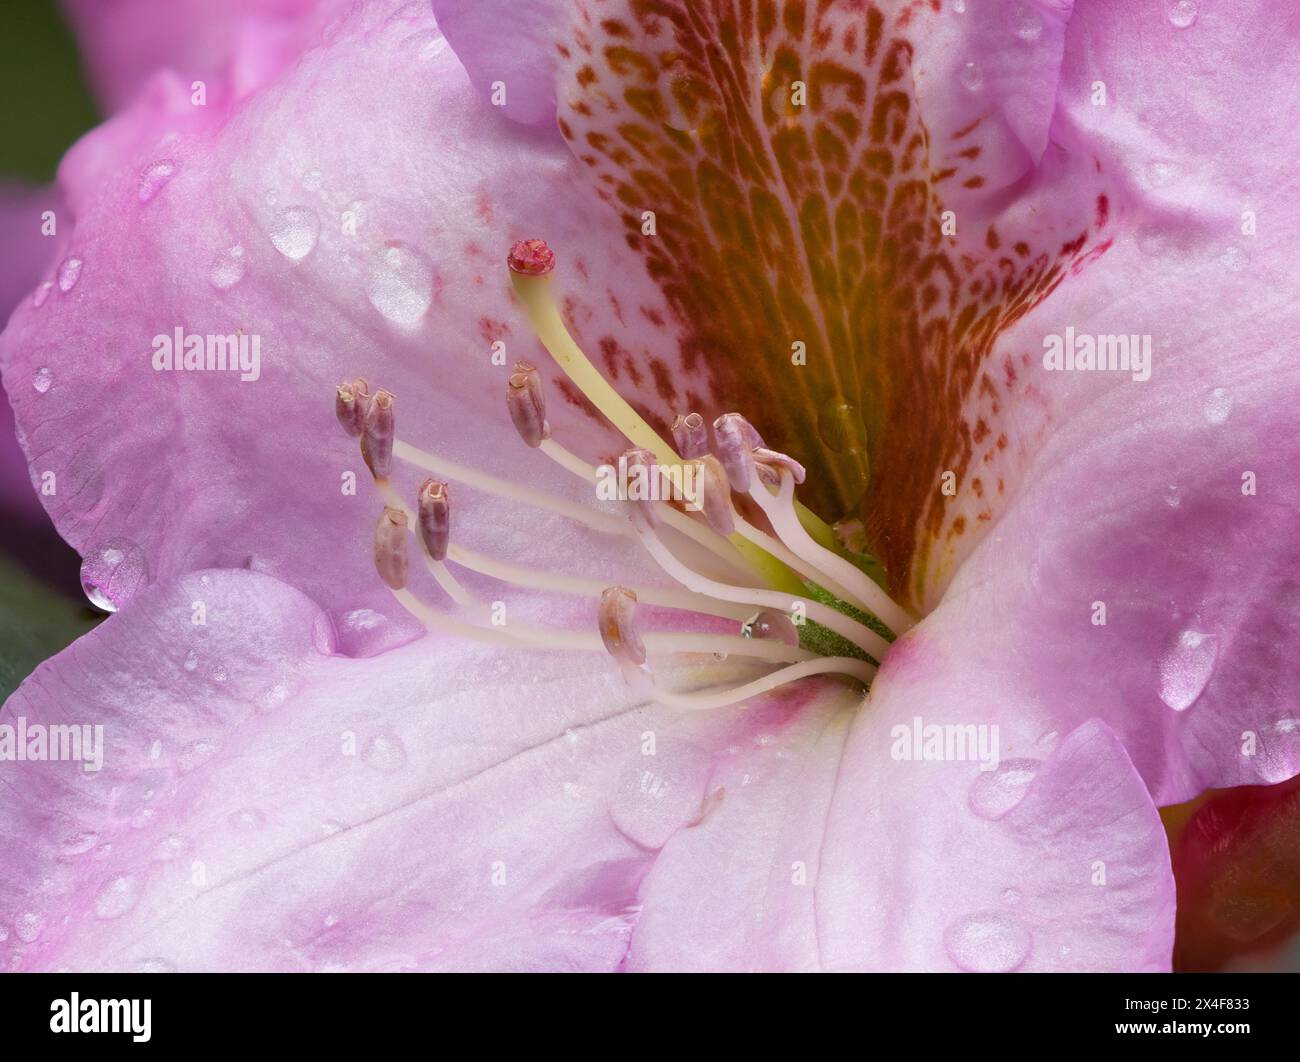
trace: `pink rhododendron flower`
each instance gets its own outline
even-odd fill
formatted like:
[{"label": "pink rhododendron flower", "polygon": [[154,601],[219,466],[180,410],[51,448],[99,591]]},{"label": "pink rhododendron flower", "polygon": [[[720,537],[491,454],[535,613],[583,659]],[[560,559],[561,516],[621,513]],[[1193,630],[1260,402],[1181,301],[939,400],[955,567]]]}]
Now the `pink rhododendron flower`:
[{"label": "pink rhododendron flower", "polygon": [[[242,70],[268,43],[257,28],[230,35],[219,58],[184,46],[130,52],[130,104],[69,151],[59,173],[73,221],[66,249],[0,337],[0,366],[33,472],[59,485],[43,500],[76,549],[91,598],[118,614],[41,667],[5,705],[28,726],[103,725],[102,769],[53,761],[0,763],[0,961],[12,969],[1168,970],[1176,899],[1158,808],[1216,786],[1280,782],[1300,767],[1293,31],[1260,0],[1214,5],[1110,5],[1101,1],[666,3],[370,0],[348,5],[283,5],[295,44],[196,106],[188,72],[139,75],[178,52],[198,70]],[[592,466],[697,463],[699,512],[661,502],[601,502]]]}]

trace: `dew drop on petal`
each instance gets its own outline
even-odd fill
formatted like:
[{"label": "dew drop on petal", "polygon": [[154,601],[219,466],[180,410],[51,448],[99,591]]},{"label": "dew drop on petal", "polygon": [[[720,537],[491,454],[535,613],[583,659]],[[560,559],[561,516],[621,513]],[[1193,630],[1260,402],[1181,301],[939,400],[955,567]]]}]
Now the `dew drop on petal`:
[{"label": "dew drop on petal", "polygon": [[183,666],[186,671],[191,672],[197,668],[198,664],[198,655],[195,651],[191,650],[187,655],[184,661]]},{"label": "dew drop on petal", "polygon": [[384,317],[400,325],[413,325],[427,312],[432,299],[434,272],[430,261],[418,251],[398,242],[378,250],[372,258],[367,293],[370,302]]},{"label": "dew drop on petal", "polygon": [[983,86],[983,73],[979,65],[973,61],[968,61],[962,68],[959,75],[960,82],[968,91],[975,92]]},{"label": "dew drop on petal", "polygon": [[695,748],[675,747],[660,747],[659,754],[653,757],[634,755],[621,771],[617,787],[608,804],[611,819],[621,833],[643,848],[659,849],[679,830],[700,818],[710,767],[707,757]]},{"label": "dew drop on petal", "polygon": [[1197,5],[1194,0],[1176,0],[1169,7],[1168,14],[1169,20],[1176,28],[1187,28],[1194,24],[1197,18]]},{"label": "dew drop on petal", "polygon": [[32,378],[32,385],[35,391],[42,394],[48,392],[53,382],[53,375],[52,370],[48,367],[41,367],[34,372]]},{"label": "dew drop on petal", "polygon": [[966,0],[953,0],[952,8],[955,13],[960,15],[965,13],[967,9],[966,4]]},{"label": "dew drop on petal", "polygon": [[301,206],[291,206],[280,210],[275,216],[268,234],[272,243],[281,254],[293,261],[298,261],[306,257],[315,247],[320,232],[320,223],[317,215],[312,209]]},{"label": "dew drop on petal", "polygon": [[1217,639],[1212,635],[1190,628],[1181,632],[1159,662],[1159,692],[1162,702],[1175,711],[1183,711],[1191,707],[1201,695],[1212,674],[1217,655]]},{"label": "dew drop on petal", "polygon": [[364,750],[363,759],[371,767],[382,772],[394,772],[401,769],[406,764],[406,750],[400,739],[390,734],[379,734],[370,739]]},{"label": "dew drop on petal", "polygon": [[1176,484],[1171,484],[1166,487],[1164,494],[1164,500],[1166,505],[1172,509],[1176,509],[1180,507],[1182,503],[1181,490]]},{"label": "dew drop on petal", "polygon": [[133,543],[122,542],[116,545],[91,551],[82,563],[80,572],[83,591],[94,606],[106,612],[115,612],[126,604],[145,583],[146,571],[143,551]]},{"label": "dew drop on petal", "polygon": [[18,938],[25,943],[31,943],[38,939],[44,928],[44,920],[42,916],[35,912],[28,911],[18,915],[14,922],[14,930]]},{"label": "dew drop on petal", "polygon": [[226,291],[238,283],[245,275],[246,268],[244,247],[240,244],[236,244],[214,258],[209,276],[210,282],[217,291]]},{"label": "dew drop on petal", "polygon": [[1010,917],[996,912],[984,912],[965,916],[949,926],[944,935],[944,943],[950,957],[962,970],[984,973],[1009,972],[1021,966],[1028,956],[1032,945],[1032,937],[1025,927]]},{"label": "dew drop on petal", "polygon": [[1041,765],[1041,761],[1034,759],[1012,759],[1001,762],[993,771],[980,771],[972,785],[968,797],[968,804],[974,815],[989,820],[996,820],[1005,815],[1021,802]]},{"label": "dew drop on petal", "polygon": [[1041,14],[1027,3],[1019,3],[1012,10],[1010,20],[1012,31],[1018,39],[1028,42],[1033,42],[1039,38],[1043,27]]},{"label": "dew drop on petal", "polygon": [[68,293],[76,286],[80,277],[83,265],[83,259],[74,255],[70,255],[64,260],[59,269],[57,277],[57,283],[61,292]]},{"label": "dew drop on petal", "polygon": [[134,878],[126,875],[113,878],[99,893],[95,902],[95,912],[100,919],[110,919],[118,917],[130,910],[139,899],[139,886]]},{"label": "dew drop on petal", "polygon": [[138,187],[138,198],[141,204],[149,204],[175,175],[177,168],[176,163],[171,160],[160,160],[147,167],[140,176]]},{"label": "dew drop on petal", "polygon": [[54,281],[44,281],[34,291],[32,297],[32,304],[34,308],[39,308],[45,304],[54,286]]},{"label": "dew drop on petal", "polygon": [[1208,422],[1212,424],[1222,424],[1228,419],[1233,403],[1233,396],[1227,389],[1219,387],[1212,390],[1206,397],[1204,404],[1204,413]]}]

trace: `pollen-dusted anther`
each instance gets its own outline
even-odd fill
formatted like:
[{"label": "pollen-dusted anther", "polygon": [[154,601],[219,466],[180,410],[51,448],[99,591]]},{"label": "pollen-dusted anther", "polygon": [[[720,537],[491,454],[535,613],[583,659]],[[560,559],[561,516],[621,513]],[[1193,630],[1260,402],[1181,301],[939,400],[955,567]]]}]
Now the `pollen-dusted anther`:
[{"label": "pollen-dusted anther", "polygon": [[348,435],[355,438],[362,434],[370,402],[369,389],[365,380],[359,378],[354,380],[341,382],[336,388],[336,414],[340,424]]},{"label": "pollen-dusted anther", "polygon": [[374,540],[374,556],[376,568],[383,582],[392,589],[399,590],[405,587],[408,575],[409,565],[406,540],[408,527],[406,513],[400,509],[389,506],[384,511],[376,525]]},{"label": "pollen-dusted anther", "polygon": [[636,594],[626,587],[614,586],[604,590],[601,595],[598,614],[598,627],[603,644],[612,657],[625,668],[638,668],[646,662],[646,648],[635,626],[635,616],[638,600]]},{"label": "pollen-dusted anther", "polygon": [[699,468],[696,484],[700,508],[707,522],[714,531],[723,536],[730,536],[735,530],[735,521],[730,499],[730,491],[727,475],[720,461],[711,454],[690,462]]},{"label": "pollen-dusted anther", "polygon": [[508,382],[507,402],[512,421],[522,438],[528,446],[535,448],[550,436],[550,428],[545,416],[545,397],[540,374],[534,366],[521,360],[517,362]]},{"label": "pollen-dusted anther", "polygon": [[633,448],[626,451],[619,460],[623,477],[620,485],[630,504],[632,522],[639,529],[652,530],[660,523],[656,507],[659,495],[657,480],[661,473],[655,455],[645,448]]},{"label": "pollen-dusted anther", "polygon": [[737,413],[731,413],[718,417],[713,424],[716,453],[726,471],[727,477],[733,489],[740,493],[747,493],[752,483],[753,449],[765,446],[762,438],[744,417]]},{"label": "pollen-dusted anther", "polygon": [[708,441],[707,428],[703,418],[699,413],[692,412],[687,414],[676,416],[672,426],[672,433],[677,451],[681,457],[688,460],[701,457],[708,453]]},{"label": "pollen-dusted anther", "polygon": [[526,276],[544,276],[554,270],[556,263],[556,256],[543,239],[527,239],[516,242],[512,247],[508,256],[508,265],[513,272]]},{"label": "pollen-dusted anther", "polygon": [[802,464],[787,455],[760,446],[753,451],[755,467],[760,480],[770,486],[779,487],[782,470],[789,471],[796,484],[802,484],[806,478],[806,469]]},{"label": "pollen-dusted anther", "polygon": [[450,531],[448,487],[446,483],[430,478],[423,483],[418,493],[418,529],[422,542],[434,561],[443,561],[447,555]]},{"label": "pollen-dusted anther", "polygon": [[376,480],[386,480],[391,473],[393,444],[395,436],[394,395],[380,388],[370,401],[365,420],[361,443],[362,456]]},{"label": "pollen-dusted anther", "polygon": [[750,638],[777,641],[792,647],[798,647],[800,643],[797,628],[786,614],[773,609],[764,609],[748,619],[742,626],[742,635]]}]

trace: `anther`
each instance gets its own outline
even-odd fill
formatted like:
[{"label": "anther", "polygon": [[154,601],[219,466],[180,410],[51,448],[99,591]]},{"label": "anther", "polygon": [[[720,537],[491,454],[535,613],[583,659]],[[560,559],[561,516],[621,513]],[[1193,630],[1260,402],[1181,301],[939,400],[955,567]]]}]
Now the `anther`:
[{"label": "anther", "polygon": [[435,561],[444,561],[448,550],[450,529],[448,488],[446,483],[430,478],[421,485],[418,497],[418,528],[421,539],[430,556]]},{"label": "anther", "polygon": [[758,447],[752,453],[756,470],[761,481],[767,485],[780,488],[781,470],[789,471],[795,484],[802,484],[806,478],[806,470],[802,464],[785,454],[762,447]]},{"label": "anther", "polygon": [[787,615],[774,609],[764,609],[753,616],[742,625],[742,633],[745,637],[777,641],[793,647],[799,647],[799,637],[796,627]]},{"label": "anther", "polygon": [[[653,530],[660,523],[656,507],[657,492],[652,489],[655,478],[661,474],[654,453],[642,448],[631,448],[624,453],[620,462],[625,477],[622,484],[625,496],[629,499],[633,524],[639,529]],[[642,468],[643,472],[633,472]]]},{"label": "anther", "polygon": [[727,475],[718,459],[710,454],[690,462],[699,468],[697,487],[702,512],[707,522],[713,530],[724,537],[732,534],[735,530],[734,513],[732,509]]},{"label": "anther", "polygon": [[391,473],[393,444],[395,435],[394,412],[394,395],[380,388],[374,395],[367,410],[361,444],[362,456],[376,480],[386,480]]},{"label": "anther", "polygon": [[607,651],[625,670],[640,668],[646,661],[645,646],[635,626],[635,615],[638,603],[636,593],[624,587],[616,586],[604,590],[601,596],[598,613],[598,624],[600,636]]},{"label": "anther", "polygon": [[747,493],[752,482],[753,449],[765,446],[763,441],[756,431],[744,417],[737,413],[729,413],[716,419],[713,426],[716,452],[725,470],[732,489],[740,493]]},{"label": "anther", "polygon": [[408,527],[406,513],[400,509],[390,506],[385,508],[375,528],[374,545],[374,557],[376,568],[383,582],[392,589],[399,590],[405,587],[409,568],[406,540]]},{"label": "anther", "polygon": [[534,449],[550,436],[550,428],[545,417],[545,397],[539,372],[535,367],[525,361],[518,361],[508,381],[507,402],[512,421],[525,443]]},{"label": "anther", "polygon": [[507,261],[510,269],[514,272],[524,276],[543,276],[550,273],[556,266],[556,257],[544,240],[538,239],[526,239],[515,243],[510,250]]},{"label": "anther", "polygon": [[341,383],[336,388],[336,414],[340,424],[348,435],[354,438],[360,436],[363,430],[369,405],[369,395],[368,386],[365,380],[359,378]]},{"label": "anther", "polygon": [[688,460],[701,457],[708,453],[708,437],[705,423],[700,413],[693,412],[683,415],[678,415],[673,422],[672,431],[676,449],[681,457]]}]

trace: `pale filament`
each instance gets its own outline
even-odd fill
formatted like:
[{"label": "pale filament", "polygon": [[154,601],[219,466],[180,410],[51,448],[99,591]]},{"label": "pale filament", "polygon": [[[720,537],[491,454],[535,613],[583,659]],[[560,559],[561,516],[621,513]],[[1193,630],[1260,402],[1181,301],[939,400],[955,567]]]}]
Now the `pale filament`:
[{"label": "pale filament", "polygon": [[[695,520],[664,502],[655,502],[656,511],[663,522],[710,551],[727,563],[740,575],[748,579],[753,577],[755,573],[747,567],[744,560],[729,542],[706,525]],[[593,484],[598,480],[596,468],[578,457],[553,439],[543,440],[539,449],[558,464],[580,479]]]},{"label": "pale filament", "polygon": [[643,545],[666,572],[689,589],[725,600],[772,608],[787,614],[795,604],[802,604],[806,617],[844,637],[878,660],[882,659],[890,644],[876,632],[827,605],[803,598],[794,598],[777,591],[732,586],[714,581],[687,567],[668,549],[653,531],[638,532]]},{"label": "pale filament", "polygon": [[706,710],[724,707],[767,693],[787,683],[819,674],[842,674],[867,685],[878,670],[866,661],[841,657],[817,657],[776,670],[749,683],[733,688],[716,692],[680,694],[656,688],[653,695],[656,701],[667,706],[691,710]]},{"label": "pale filament", "polygon": [[[505,627],[485,627],[449,617],[426,605],[407,588],[391,591],[399,603],[428,630],[438,630],[456,637],[497,646],[606,653],[598,633],[555,631],[515,624]],[[774,640],[755,639],[731,635],[703,635],[696,633],[652,632],[641,637],[650,655],[708,654],[744,656],[775,663],[808,662],[837,659],[818,657],[806,650]]]},{"label": "pale filament", "polygon": [[[448,558],[460,566],[502,581],[532,589],[551,590],[580,596],[597,597],[612,584],[608,581],[572,576],[527,568],[494,558],[454,544],[449,545]],[[642,604],[666,607],[742,621],[752,615],[753,609],[727,603],[704,595],[672,588],[628,585]]]},{"label": "pale filament", "polygon": [[814,569],[825,573],[835,581],[828,589],[840,588],[844,599],[877,617],[898,636],[913,626],[915,621],[866,575],[847,561],[815,542],[802,527],[793,508],[794,483],[792,474],[786,469],[781,469],[779,490],[775,495],[758,479],[748,493],[762,509],[781,539],[800,558]]}]

